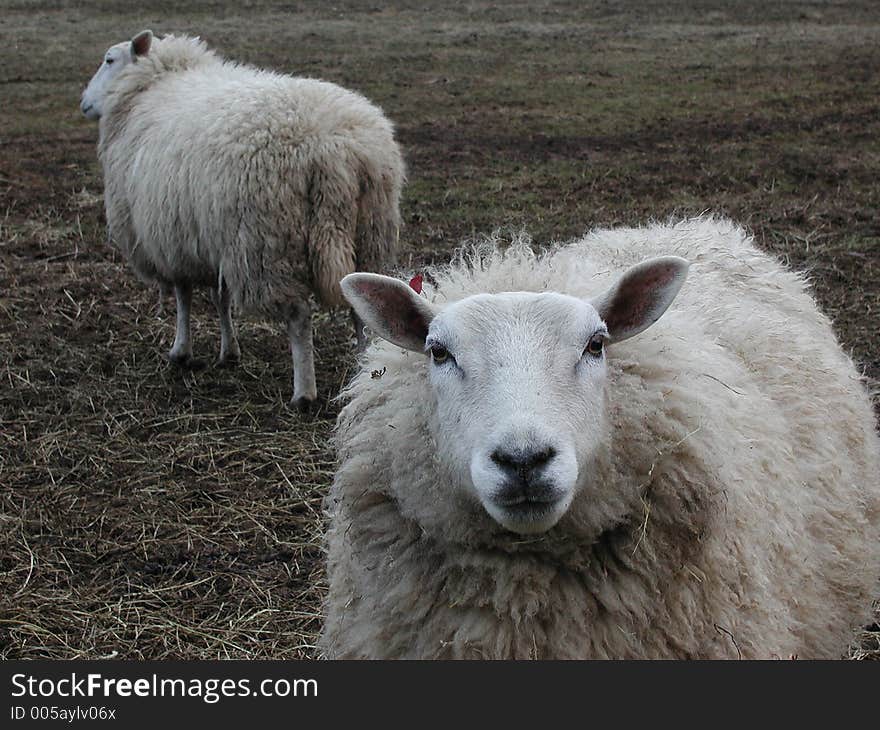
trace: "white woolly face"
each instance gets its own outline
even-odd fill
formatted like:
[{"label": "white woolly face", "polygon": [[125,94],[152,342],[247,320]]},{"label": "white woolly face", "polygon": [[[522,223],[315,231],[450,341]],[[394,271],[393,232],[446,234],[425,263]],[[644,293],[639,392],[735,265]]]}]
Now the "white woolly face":
[{"label": "white woolly face", "polygon": [[428,356],[428,378],[434,401],[430,417],[437,447],[436,457],[461,487],[469,492],[499,525],[518,534],[546,532],[559,521],[588,480],[590,464],[606,436],[606,346],[636,335],[656,321],[672,302],[687,276],[688,261],[675,257],[658,257],[628,269],[610,289],[588,301],[557,293],[526,293],[476,294],[439,309],[398,279],[360,272],[343,278],[340,288],[356,312],[375,333],[396,345]]},{"label": "white woolly face", "polygon": [[146,55],[149,51],[153,33],[149,31],[144,31],[131,40],[113,45],[105,53],[100,66],[82,94],[80,107],[82,112],[88,119],[93,120],[99,119],[104,112],[104,103],[107,93],[113,82],[127,65],[136,62],[138,56]]},{"label": "white woolly face", "polygon": [[99,118],[103,113],[103,104],[107,91],[108,85],[115,79],[125,66],[134,61],[130,52],[130,42],[116,44],[108,49],[99,68],[90,81],[82,95],[80,109],[88,119],[94,120]]},{"label": "white woolly face", "polygon": [[582,473],[604,432],[605,344],[609,331],[594,307],[584,301],[559,294],[508,293],[471,296],[440,311],[432,321],[425,341],[430,362],[429,377],[436,405],[432,418],[438,447],[446,464],[498,523],[516,533],[540,533],[554,526],[568,508],[580,486]]}]

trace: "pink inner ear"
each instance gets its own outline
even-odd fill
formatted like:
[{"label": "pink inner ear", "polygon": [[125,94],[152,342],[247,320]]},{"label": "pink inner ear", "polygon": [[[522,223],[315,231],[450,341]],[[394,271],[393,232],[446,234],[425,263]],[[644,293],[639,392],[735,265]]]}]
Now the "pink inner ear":
[{"label": "pink inner ear", "polygon": [[427,337],[429,324],[416,306],[408,292],[400,287],[366,281],[358,284],[357,288],[362,297],[371,303],[376,313],[393,336],[406,339],[415,338],[423,341]]},{"label": "pink inner ear", "polygon": [[148,53],[151,45],[151,35],[147,33],[141,33],[132,40],[133,51],[135,56],[143,56]]},{"label": "pink inner ear", "polygon": [[616,332],[622,334],[634,329],[640,329],[653,323],[659,316],[656,311],[665,299],[666,288],[671,284],[677,272],[673,266],[656,266],[644,272],[640,272],[630,279],[621,282],[611,302],[609,302],[603,315],[613,339]]}]

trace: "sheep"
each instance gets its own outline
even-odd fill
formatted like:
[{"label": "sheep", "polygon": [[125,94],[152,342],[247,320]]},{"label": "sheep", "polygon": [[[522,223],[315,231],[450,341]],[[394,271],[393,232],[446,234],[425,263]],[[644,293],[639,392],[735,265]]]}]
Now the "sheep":
[{"label": "sheep", "polygon": [[[376,270],[393,261],[398,244],[399,198],[406,171],[389,119],[363,96],[323,81],[288,76],[222,60],[198,38],[169,35],[157,40],[148,30],[110,48],[82,96],[81,109],[87,118],[99,119],[98,154],[104,173],[106,218],[110,238],[142,279],[175,289],[178,325],[169,360],[184,365],[192,363],[190,307],[193,286],[209,286],[221,323],[220,365],[237,361],[240,352],[230,314],[233,306],[247,313],[286,322],[294,370],[293,406],[307,410],[316,398],[312,337],[310,293],[331,307],[344,304],[338,283],[345,274],[358,270]],[[359,344],[363,345],[362,327],[354,315]]]},{"label": "sheep", "polygon": [[343,294],[380,340],[369,347],[348,389],[337,426],[338,468],[326,503],[329,588],[320,647],[329,658],[826,658],[843,656],[856,628],[868,620],[880,577],[880,443],[866,386],[807,290],[806,280],[758,250],[743,229],[723,219],[703,218],[635,229],[598,230],[575,242],[536,254],[522,235],[508,247],[480,245],[427,275],[422,296],[397,279],[358,272],[342,280]]}]

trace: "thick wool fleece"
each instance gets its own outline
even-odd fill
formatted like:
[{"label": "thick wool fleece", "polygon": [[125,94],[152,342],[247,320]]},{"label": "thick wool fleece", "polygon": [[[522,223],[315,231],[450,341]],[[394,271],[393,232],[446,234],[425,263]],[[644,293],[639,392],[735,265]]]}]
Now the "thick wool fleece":
[{"label": "thick wool fleece", "polygon": [[652,256],[674,254],[692,262],[688,280],[669,311],[646,332],[608,348],[607,429],[603,445],[567,515],[546,534],[528,538],[503,531],[476,502],[456,497],[431,431],[454,426],[434,423],[427,358],[378,341],[368,349],[338,422],[339,467],[328,503],[329,593],[321,645],[329,658],[703,658],[840,657],[870,612],[880,577],[880,451],[870,399],[861,377],[807,291],[805,280],[757,250],[742,229],[721,220],[699,219],[668,226],[597,231],[570,245],[536,256],[523,240],[507,249],[484,247],[431,274],[439,285],[427,295],[440,305],[479,292],[551,290],[586,298],[604,291],[625,268]]},{"label": "thick wool fleece", "polygon": [[399,222],[398,201],[405,169],[390,123],[380,110],[360,95],[330,83],[266,72],[220,59],[197,39],[169,36],[154,42],[149,54],[124,70],[110,89],[100,124],[99,156],[104,168],[106,210],[110,236],[142,278],[166,284],[183,281],[215,286],[222,276],[238,307],[270,316],[286,316],[291,301],[304,301],[313,290],[329,305],[343,303],[337,282],[348,272],[379,269],[394,257]]}]

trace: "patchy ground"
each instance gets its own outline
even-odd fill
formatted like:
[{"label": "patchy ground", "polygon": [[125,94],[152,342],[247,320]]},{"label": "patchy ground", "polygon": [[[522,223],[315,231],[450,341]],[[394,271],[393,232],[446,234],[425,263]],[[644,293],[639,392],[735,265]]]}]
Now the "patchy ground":
[{"label": "patchy ground", "polygon": [[[78,96],[106,47],[142,29],[199,34],[228,57],[342,83],[371,97],[396,121],[411,173],[403,200],[405,267],[443,259],[461,238],[501,225],[526,226],[540,244],[570,237],[590,228],[715,210],[748,224],[764,247],[812,274],[821,304],[834,319],[841,339],[872,377],[880,377],[880,7],[872,0],[828,3],[704,2],[698,14],[685,2],[583,2],[437,3],[426,9],[414,0],[383,9],[356,2],[141,3],[137,12],[106,2],[0,1],[0,442],[0,657],[292,658],[313,656],[323,589],[320,506],[334,467],[328,440],[338,405],[332,400],[353,365],[344,313],[319,314],[316,338],[321,411],[310,421],[287,410],[290,369],[284,336],[272,326],[241,323],[242,367],[181,373],[162,357],[173,339],[173,310],[135,280],[104,239],[94,127],[78,114]],[[195,307],[196,348],[206,358],[218,349],[217,321],[205,296]],[[876,626],[853,655],[880,656]]]}]

